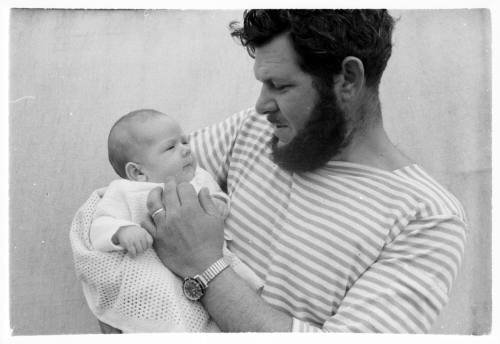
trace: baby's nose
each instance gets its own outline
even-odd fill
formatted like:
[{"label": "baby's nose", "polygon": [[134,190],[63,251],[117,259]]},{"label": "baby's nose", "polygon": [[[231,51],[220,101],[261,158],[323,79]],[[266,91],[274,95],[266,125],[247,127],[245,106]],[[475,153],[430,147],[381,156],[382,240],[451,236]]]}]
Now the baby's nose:
[{"label": "baby's nose", "polygon": [[183,151],[182,151],[184,156],[188,156],[191,152],[191,148],[190,148],[189,144],[185,144],[187,145],[183,145]]}]

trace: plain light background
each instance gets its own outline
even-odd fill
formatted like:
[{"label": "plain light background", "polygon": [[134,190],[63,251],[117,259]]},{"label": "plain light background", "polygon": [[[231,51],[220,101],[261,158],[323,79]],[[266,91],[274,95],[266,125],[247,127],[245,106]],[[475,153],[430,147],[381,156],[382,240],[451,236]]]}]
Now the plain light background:
[{"label": "plain light background", "polygon": [[[107,161],[106,140],[110,127],[120,116],[134,109],[149,107],[174,115],[188,132],[218,121],[239,110],[253,106],[259,91],[259,84],[253,79],[252,62],[245,50],[230,38],[227,27],[230,20],[241,20],[242,11],[118,10],[12,10],[11,15],[10,42],[10,276],[11,327],[14,335],[98,333],[97,323],[87,307],[74,272],[68,233],[73,214],[94,189],[107,185],[115,176]],[[393,54],[383,78],[380,91],[385,126],[394,143],[423,167],[461,200],[468,214],[470,226],[468,245],[462,269],[453,288],[449,305],[444,309],[433,329],[432,333],[487,334],[491,326],[491,26],[489,10],[407,10],[390,12],[399,19],[395,29]]]}]

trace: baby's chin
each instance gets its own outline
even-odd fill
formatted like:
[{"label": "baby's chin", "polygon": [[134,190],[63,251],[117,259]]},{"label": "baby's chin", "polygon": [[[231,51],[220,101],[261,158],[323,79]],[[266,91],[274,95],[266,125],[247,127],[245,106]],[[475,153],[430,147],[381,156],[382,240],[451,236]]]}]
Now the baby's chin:
[{"label": "baby's chin", "polygon": [[192,164],[185,166],[180,173],[176,175],[176,181],[177,183],[184,182],[190,182],[194,177],[196,168],[196,164],[192,162]]}]

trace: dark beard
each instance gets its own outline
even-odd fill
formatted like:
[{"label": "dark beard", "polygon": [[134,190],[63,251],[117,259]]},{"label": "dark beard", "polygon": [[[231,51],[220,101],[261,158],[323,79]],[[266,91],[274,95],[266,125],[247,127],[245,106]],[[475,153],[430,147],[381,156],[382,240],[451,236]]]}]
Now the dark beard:
[{"label": "dark beard", "polygon": [[338,106],[335,95],[325,86],[318,85],[317,88],[319,95],[319,99],[312,110],[310,119],[305,125],[289,143],[280,147],[277,146],[279,139],[275,136],[271,139],[272,155],[272,160],[279,166],[285,170],[291,172],[309,172],[317,169],[323,166],[342,150],[350,142],[350,136],[347,135],[347,120],[344,111]]}]

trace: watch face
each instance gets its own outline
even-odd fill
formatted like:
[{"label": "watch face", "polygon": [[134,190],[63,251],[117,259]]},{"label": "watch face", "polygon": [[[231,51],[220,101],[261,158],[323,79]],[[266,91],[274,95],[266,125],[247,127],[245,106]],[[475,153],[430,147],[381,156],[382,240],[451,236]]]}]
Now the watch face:
[{"label": "watch face", "polygon": [[183,291],[185,296],[189,299],[193,301],[198,301],[204,294],[204,289],[201,283],[195,279],[190,277],[189,277],[184,280],[183,287]]}]

